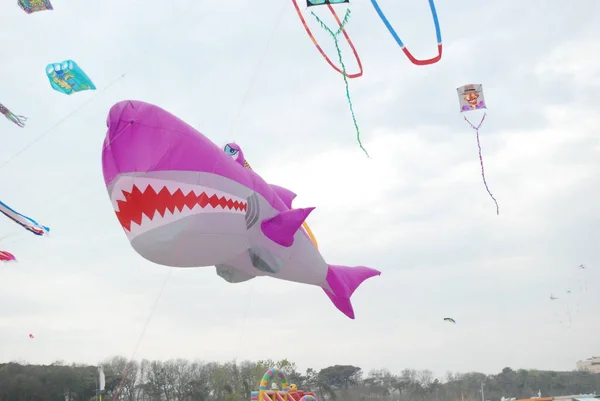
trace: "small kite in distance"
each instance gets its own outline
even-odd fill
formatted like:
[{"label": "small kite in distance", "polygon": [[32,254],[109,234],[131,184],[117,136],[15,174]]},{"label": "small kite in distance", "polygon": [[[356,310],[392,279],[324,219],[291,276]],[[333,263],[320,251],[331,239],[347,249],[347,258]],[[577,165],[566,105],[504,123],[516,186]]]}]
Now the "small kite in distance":
[{"label": "small kite in distance", "polygon": [[30,333],[29,336],[30,339],[34,339],[35,338],[33,334]]},{"label": "small kite in distance", "polygon": [[552,301],[558,299],[558,297],[555,297],[555,296],[551,294],[550,296],[550,300]]},{"label": "small kite in distance", "polygon": [[18,4],[27,14],[31,14],[35,12],[43,11],[48,10],[53,10],[53,7],[49,0],[18,0]]},{"label": "small kite in distance", "polygon": [[348,0],[307,0],[307,7],[315,6],[320,5],[329,5],[345,3],[350,3],[350,1]]},{"label": "small kite in distance", "polygon": [[454,324],[457,322],[452,318],[446,317],[448,318],[445,318],[442,320],[453,323]]},{"label": "small kite in distance", "polygon": [[4,251],[0,250],[0,262],[9,262],[16,261],[16,259],[14,255],[6,251]]},{"label": "small kite in distance", "polygon": [[46,66],[46,73],[51,85],[56,91],[69,95],[73,93],[88,90],[95,90],[96,88],[94,84],[82,69],[72,60],[66,60],[60,63],[51,63]]},{"label": "small kite in distance", "polygon": [[586,266],[582,264],[580,265],[579,266],[580,269],[585,269],[586,267]]},{"label": "small kite in distance", "polygon": [[11,121],[15,124],[20,127],[24,127],[27,119],[27,117],[21,115],[17,115],[11,112],[7,107],[0,103],[0,113],[4,115],[7,119]]}]

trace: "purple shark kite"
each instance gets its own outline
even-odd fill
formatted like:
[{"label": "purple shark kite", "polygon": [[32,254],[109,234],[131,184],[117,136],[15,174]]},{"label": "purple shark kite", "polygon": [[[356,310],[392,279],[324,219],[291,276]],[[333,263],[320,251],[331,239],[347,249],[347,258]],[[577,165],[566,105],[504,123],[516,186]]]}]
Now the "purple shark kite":
[{"label": "purple shark kite", "polygon": [[104,179],[117,217],[135,251],[151,262],[172,267],[190,267],[215,266],[218,275],[230,283],[239,283],[261,275],[321,287],[337,308],[354,320],[354,311],[349,297],[365,279],[381,274],[377,270],[362,266],[350,267],[327,264],[302,227],[303,222],[314,208],[293,209],[291,204],[296,195],[285,188],[268,184],[248,167],[238,145],[231,144],[222,149],[186,123],[157,106],[139,101],[122,101],[112,106],[107,121],[108,131],[104,144],[102,158]]}]

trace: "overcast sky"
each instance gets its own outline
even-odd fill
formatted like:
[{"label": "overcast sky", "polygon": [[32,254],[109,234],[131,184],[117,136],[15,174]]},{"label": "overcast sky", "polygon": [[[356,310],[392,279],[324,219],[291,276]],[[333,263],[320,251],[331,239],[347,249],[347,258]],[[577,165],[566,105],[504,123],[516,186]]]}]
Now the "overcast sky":
[{"label": "overcast sky", "polygon": [[[27,15],[12,1],[0,4],[0,33],[3,39],[0,102],[29,119],[25,130],[0,119],[0,200],[52,228],[50,238],[37,238],[6,219],[0,220],[1,249],[13,252],[21,262],[0,267],[0,359],[47,363],[59,360],[95,363],[117,354],[135,358],[226,360],[288,357],[302,368],[354,363],[366,371],[376,367],[431,369],[438,376],[448,370],[496,372],[504,367],[572,370],[578,360],[600,353],[599,239],[600,235],[600,84],[598,48],[600,5],[596,0],[571,2],[506,0],[494,3],[459,0],[437,2],[445,53],[440,63],[426,67],[412,66],[383,25],[368,0],[354,0],[348,30],[364,65],[364,76],[349,82],[363,141],[372,158],[367,160],[356,141],[342,77],[326,64],[306,34],[289,0],[169,1],[108,0],[92,2],[54,0],[55,10]],[[219,145],[232,141],[239,143],[252,167],[267,180],[297,192],[296,207],[316,206],[309,219],[324,258],[331,264],[366,265],[381,270],[383,275],[366,281],[352,297],[357,320],[350,320],[337,310],[320,288],[265,278],[229,285],[211,267],[178,270],[152,264],[133,251],[115,216],[102,177],[101,150],[109,107],[126,98],[157,104],[194,126]],[[379,1],[382,8],[414,55],[424,59],[436,55],[435,34],[427,1]],[[482,184],[475,134],[460,115],[456,88],[467,83],[483,83],[489,114],[480,132],[488,184],[500,204],[500,216]],[[43,71],[47,63],[75,59],[99,89],[67,96],[52,89]],[[324,49],[335,60],[333,41],[302,5],[306,17]],[[343,58],[351,71],[357,68],[346,45]],[[331,24],[326,7],[314,8],[321,18]],[[157,306],[142,334],[157,298]],[[456,325],[441,320],[453,316]]]}]

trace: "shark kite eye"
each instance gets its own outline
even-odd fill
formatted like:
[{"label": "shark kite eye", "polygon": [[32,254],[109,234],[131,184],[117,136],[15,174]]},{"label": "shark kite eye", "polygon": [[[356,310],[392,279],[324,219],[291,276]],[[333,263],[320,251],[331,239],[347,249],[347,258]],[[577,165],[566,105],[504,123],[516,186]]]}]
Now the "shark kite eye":
[{"label": "shark kite eye", "polygon": [[237,154],[238,152],[238,150],[237,149],[233,149],[230,145],[226,145],[224,149],[224,150],[228,155],[233,156]]}]

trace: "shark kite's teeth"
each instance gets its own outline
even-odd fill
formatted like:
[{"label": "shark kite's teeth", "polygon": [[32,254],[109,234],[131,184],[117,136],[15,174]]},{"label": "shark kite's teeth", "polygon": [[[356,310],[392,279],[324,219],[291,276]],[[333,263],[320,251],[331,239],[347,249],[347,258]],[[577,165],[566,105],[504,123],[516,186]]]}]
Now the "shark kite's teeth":
[{"label": "shark kite's teeth", "polygon": [[237,197],[204,187],[192,188],[179,188],[176,183],[163,183],[159,184],[148,182],[140,182],[140,184],[135,184],[128,190],[115,188],[115,192],[121,192],[114,195],[115,210],[117,217],[122,226],[128,231],[132,231],[132,222],[139,226],[152,221],[158,215],[162,217],[176,215],[183,212],[202,212],[204,208],[208,211],[229,211],[245,214],[247,209],[247,202]]}]

